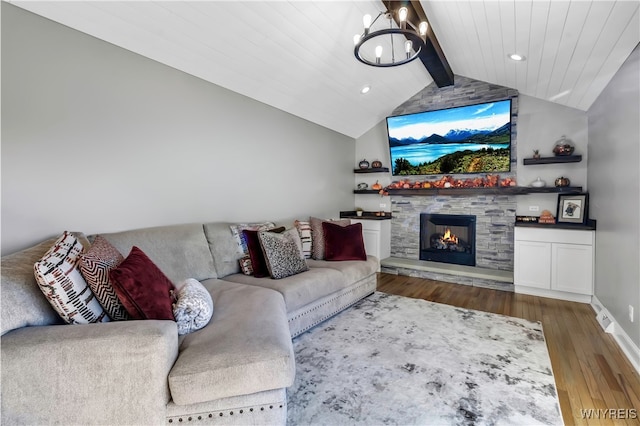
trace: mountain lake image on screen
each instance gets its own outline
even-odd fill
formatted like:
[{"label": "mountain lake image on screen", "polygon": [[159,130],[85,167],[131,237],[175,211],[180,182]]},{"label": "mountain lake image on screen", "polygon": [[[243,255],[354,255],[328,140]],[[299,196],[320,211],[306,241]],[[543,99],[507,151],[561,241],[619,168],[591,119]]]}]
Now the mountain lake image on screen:
[{"label": "mountain lake image on screen", "polygon": [[506,172],[510,171],[511,142],[511,99],[390,117],[386,118],[392,170],[393,175],[419,175],[485,173]]}]

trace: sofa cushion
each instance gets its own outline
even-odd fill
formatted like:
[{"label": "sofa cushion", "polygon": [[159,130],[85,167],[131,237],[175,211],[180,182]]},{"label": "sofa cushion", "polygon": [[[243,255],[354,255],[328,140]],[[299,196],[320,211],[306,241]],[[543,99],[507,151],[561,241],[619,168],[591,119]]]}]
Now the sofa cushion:
[{"label": "sofa cushion", "polygon": [[213,222],[203,224],[205,234],[218,278],[221,278],[230,274],[234,274],[240,272],[238,260],[243,256],[238,253],[237,243],[230,229],[231,223],[225,222]]},{"label": "sofa cushion", "polygon": [[65,231],[54,243],[50,249],[34,265],[34,273],[39,286],[46,298],[63,320],[70,324],[84,324],[100,322],[106,322],[110,320],[103,308],[80,273],[78,266],[81,252],[85,249],[79,239],[70,232]]},{"label": "sofa cushion", "polygon": [[2,335],[12,330],[28,326],[35,326],[57,324],[64,323],[60,317],[49,303],[38,286],[34,276],[33,266],[55,242],[57,238],[52,238],[27,249],[2,257],[0,270],[1,276],[1,289],[0,322]]},{"label": "sofa cushion", "polygon": [[225,277],[224,280],[272,289],[277,291],[283,295],[286,305],[288,313],[293,311],[332,293],[342,289],[352,282],[346,280],[345,276],[339,270],[328,268],[313,268],[302,273],[281,279],[275,280],[268,278],[258,278],[241,274],[235,274]]},{"label": "sofa cushion", "polygon": [[142,250],[134,246],[129,254],[121,264],[109,273],[110,279],[113,284],[116,293],[130,316],[134,319],[143,319],[174,320],[172,308],[172,294],[174,287],[172,283],[149,258]]},{"label": "sofa cushion", "polygon": [[295,220],[294,225],[298,231],[300,238],[304,257],[307,259],[311,258],[312,254],[312,232],[310,222],[306,221]]},{"label": "sofa cushion", "polygon": [[177,326],[179,335],[185,335],[200,329],[207,325],[211,319],[214,307],[212,299],[207,289],[197,280],[190,278],[181,283],[176,290],[176,300],[173,306],[173,312]]},{"label": "sofa cushion", "polygon": [[354,283],[375,273],[379,267],[379,259],[373,256],[367,256],[367,261],[342,261],[338,262],[325,260],[321,261],[310,259],[306,261],[312,270],[319,268],[324,269],[331,269],[339,271],[344,275],[348,283]]},{"label": "sofa cushion", "polygon": [[329,222],[323,222],[322,224],[325,240],[325,259],[331,261],[366,260],[366,255],[362,231],[362,223],[357,223],[344,226],[337,225]]},{"label": "sofa cushion", "polygon": [[324,260],[325,252],[324,231],[323,233],[322,223],[326,221],[339,225],[344,226],[351,224],[351,221],[348,219],[332,220],[325,220],[314,217],[310,217],[309,220],[312,232],[312,258],[318,260]]},{"label": "sofa cushion", "polygon": [[217,276],[204,232],[201,224],[181,224],[155,227],[126,231],[116,233],[100,234],[106,239],[124,255],[130,252],[134,245],[141,249],[174,284],[191,277],[200,280],[213,278]]},{"label": "sofa cushion", "polygon": [[242,285],[218,280],[207,280],[202,283],[209,291],[216,306],[212,320],[205,328],[184,336],[180,346],[180,353],[169,375],[169,384],[173,401],[179,405],[193,404],[238,395],[245,395],[292,385],[295,373],[294,357],[283,298],[279,293],[262,288]]},{"label": "sofa cushion", "polygon": [[121,301],[118,298],[109,277],[109,272],[118,266],[124,259],[121,253],[105,239],[98,235],[89,249],[80,255],[80,271],[98,300],[112,320],[128,320],[130,317]]},{"label": "sofa cushion", "polygon": [[[259,240],[258,233],[261,231],[245,229],[242,232],[244,239],[246,243],[250,259],[251,267],[251,273],[247,273],[242,266],[242,258],[241,261],[241,268],[246,275],[252,275],[258,277],[264,277],[269,276],[269,271],[265,255]],[[279,227],[277,228],[269,229],[268,232],[281,233],[285,231],[285,227]]]},{"label": "sofa cushion", "polygon": [[270,276],[275,279],[280,279],[307,271],[308,267],[302,253],[302,249],[297,229],[292,229],[281,234],[278,234],[267,231],[259,231],[258,236],[264,255],[266,265]]}]

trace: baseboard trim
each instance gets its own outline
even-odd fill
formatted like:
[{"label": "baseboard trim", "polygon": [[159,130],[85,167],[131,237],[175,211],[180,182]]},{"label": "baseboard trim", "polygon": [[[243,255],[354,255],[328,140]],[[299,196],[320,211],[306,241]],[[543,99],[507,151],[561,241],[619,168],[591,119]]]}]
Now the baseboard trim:
[{"label": "baseboard trim", "polygon": [[597,315],[597,320],[606,332],[612,335],[625,356],[627,358],[638,374],[640,374],[640,349],[619,325],[616,320],[595,295],[592,298],[591,304]]}]

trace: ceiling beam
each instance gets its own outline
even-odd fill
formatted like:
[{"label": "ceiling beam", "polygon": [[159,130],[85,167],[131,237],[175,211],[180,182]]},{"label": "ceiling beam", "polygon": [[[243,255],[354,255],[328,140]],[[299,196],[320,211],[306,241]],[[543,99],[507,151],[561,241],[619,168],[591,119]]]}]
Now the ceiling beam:
[{"label": "ceiling beam", "polygon": [[419,0],[403,1],[383,1],[382,2],[389,12],[396,11],[403,6],[407,7],[408,11],[408,20],[414,23],[425,21],[429,24],[427,33],[425,46],[419,54],[419,58],[431,76],[438,87],[444,87],[454,85],[454,75],[452,70],[437,39],[422,7]]}]

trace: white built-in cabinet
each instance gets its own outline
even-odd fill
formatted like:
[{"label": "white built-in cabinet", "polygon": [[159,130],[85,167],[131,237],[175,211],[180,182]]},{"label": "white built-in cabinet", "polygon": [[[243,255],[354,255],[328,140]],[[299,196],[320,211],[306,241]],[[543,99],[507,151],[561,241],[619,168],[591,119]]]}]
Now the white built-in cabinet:
[{"label": "white built-in cabinet", "polygon": [[384,259],[390,256],[390,240],[391,230],[390,226],[391,222],[390,220],[378,220],[356,219],[351,219],[351,223],[362,223],[364,244],[366,253],[376,257],[380,260]]},{"label": "white built-in cabinet", "polygon": [[590,303],[593,293],[595,234],[595,230],[522,227],[515,226],[515,237],[514,284],[516,293],[521,293],[562,299],[586,303]]}]

